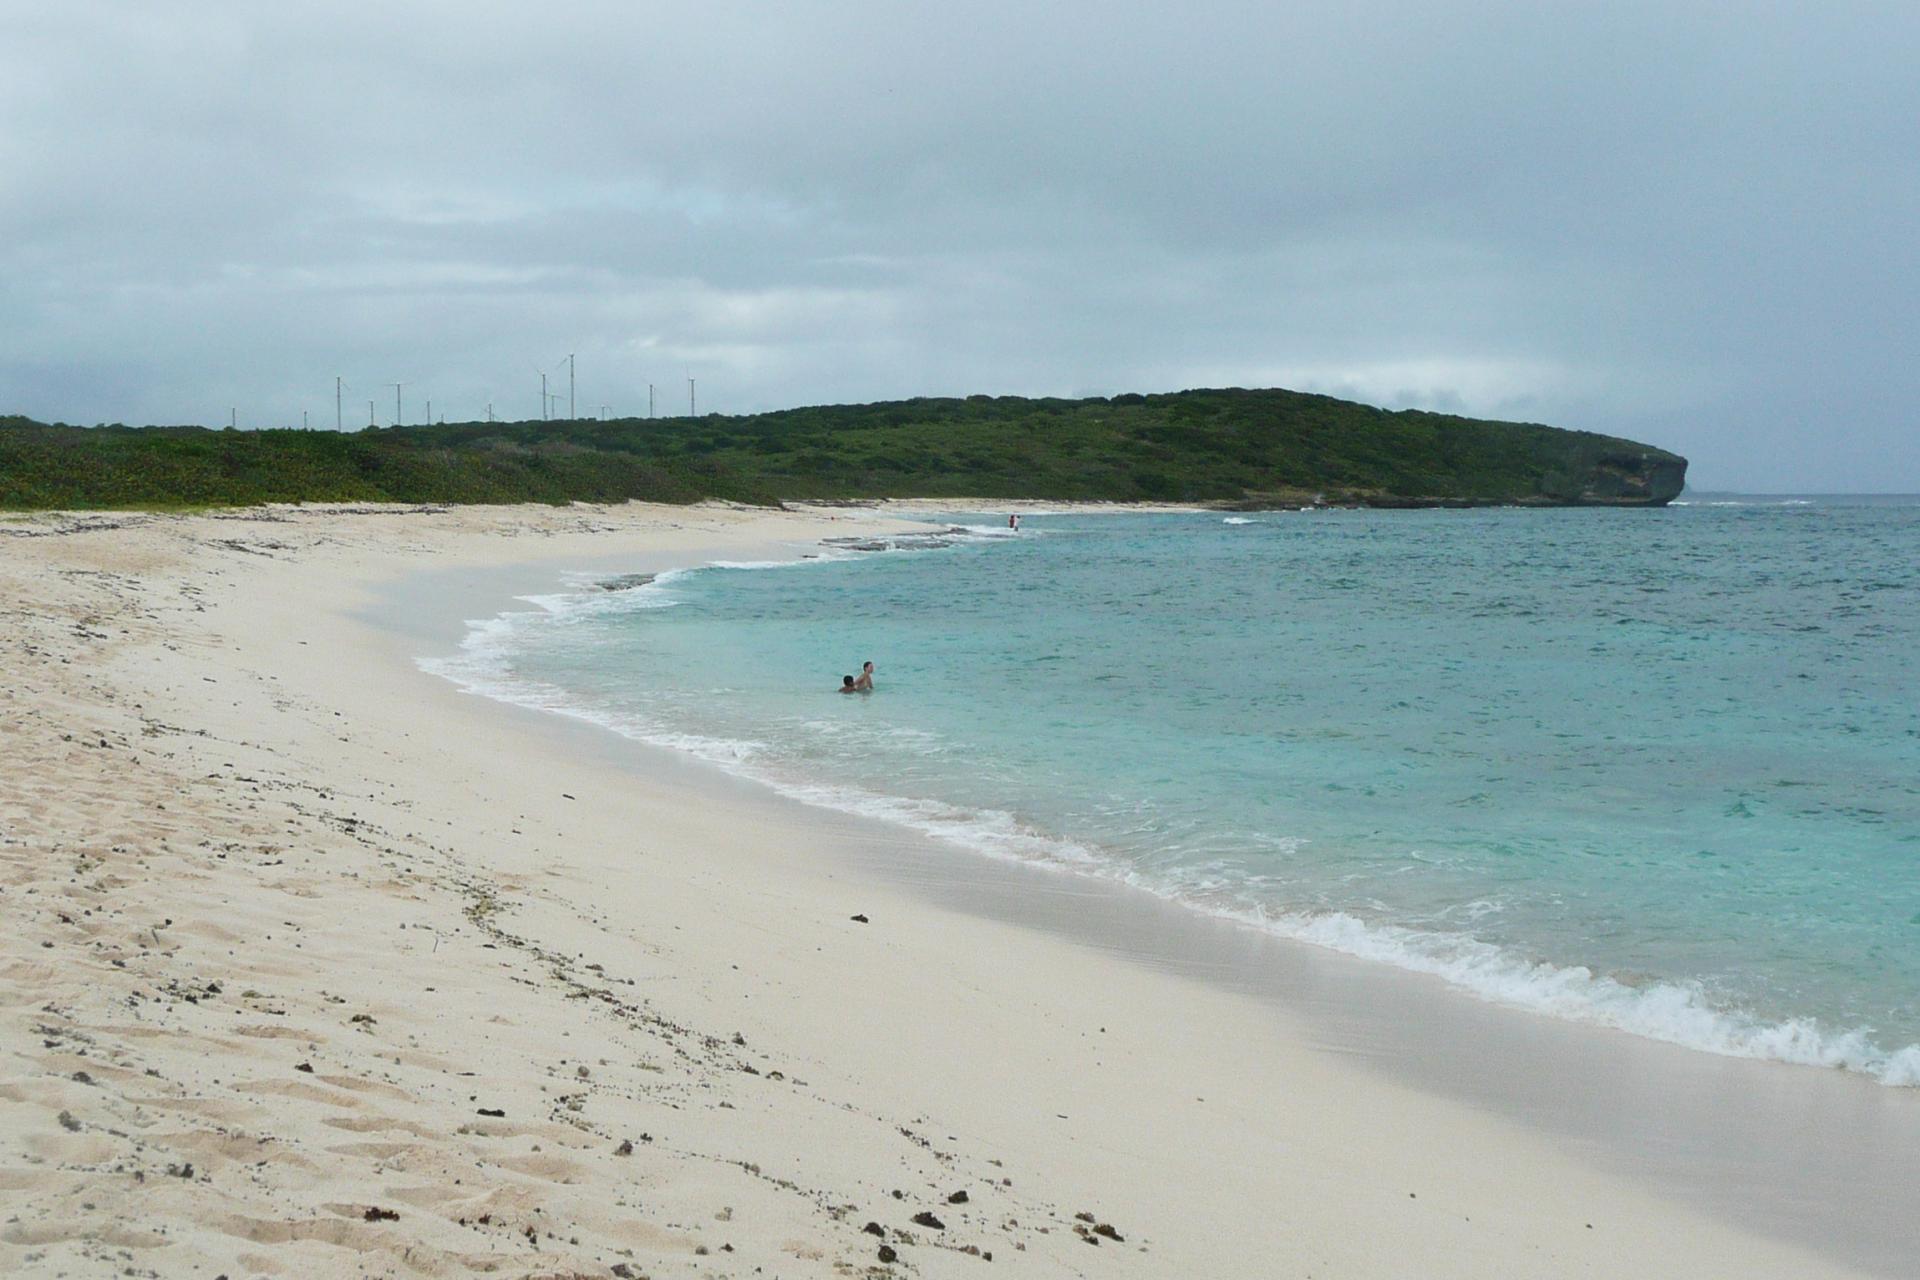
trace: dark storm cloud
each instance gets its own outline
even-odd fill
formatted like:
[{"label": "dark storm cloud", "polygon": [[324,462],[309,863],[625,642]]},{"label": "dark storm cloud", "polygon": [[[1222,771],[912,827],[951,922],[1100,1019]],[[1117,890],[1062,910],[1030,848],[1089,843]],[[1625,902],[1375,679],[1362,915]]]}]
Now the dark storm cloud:
[{"label": "dark storm cloud", "polygon": [[582,409],[643,407],[648,380],[677,406],[690,371],[712,409],[981,390],[1064,394],[1275,382],[1380,401],[1551,421],[1655,439],[1693,455],[1697,483],[1775,487],[1920,488],[1915,357],[1920,94],[1909,71],[1920,22],[1911,6],[1374,4],[512,5],[464,4],[86,4],[0,9],[0,409],[78,420],[292,422],[332,422],[332,374],[347,375],[360,422],[396,379],[450,416],[537,414],[537,370],[579,352]]}]

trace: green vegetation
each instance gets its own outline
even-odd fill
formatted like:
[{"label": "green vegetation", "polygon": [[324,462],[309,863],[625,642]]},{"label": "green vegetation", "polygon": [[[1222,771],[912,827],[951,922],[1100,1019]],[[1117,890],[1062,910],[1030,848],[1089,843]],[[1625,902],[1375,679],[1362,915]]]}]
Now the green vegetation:
[{"label": "green vegetation", "polygon": [[1657,448],[1596,434],[1411,411],[1392,412],[1327,397],[1280,390],[1228,389],[1073,400],[982,396],[804,408],[748,416],[463,424],[337,432],[208,430],[196,427],[71,427],[0,416],[0,508],[122,508],[356,501],[441,503],[731,499],[750,502],[914,496],[1201,502],[1251,506],[1310,502],[1418,505],[1513,503],[1659,505],[1679,494],[1686,459]]}]

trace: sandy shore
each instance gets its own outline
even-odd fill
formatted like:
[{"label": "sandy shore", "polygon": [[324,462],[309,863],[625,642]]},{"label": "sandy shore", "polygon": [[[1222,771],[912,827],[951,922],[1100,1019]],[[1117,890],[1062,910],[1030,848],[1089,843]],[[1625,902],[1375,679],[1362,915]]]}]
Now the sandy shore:
[{"label": "sandy shore", "polygon": [[875,512],[631,508],[289,511],[184,517],[41,517],[0,523],[0,1067],[0,1274],[21,1275],[985,1276],[990,1274],[1266,1277],[1813,1276],[1850,1274],[1821,1255],[1763,1237],[1585,1161],[1543,1131],[1355,1064],[1268,1000],[944,903],[850,862],[835,823],[803,823],[744,784],[596,742],[583,731],[463,695],[414,668],[415,640],[367,621],[415,574],[453,582],[614,560],[638,572],[886,526]]}]

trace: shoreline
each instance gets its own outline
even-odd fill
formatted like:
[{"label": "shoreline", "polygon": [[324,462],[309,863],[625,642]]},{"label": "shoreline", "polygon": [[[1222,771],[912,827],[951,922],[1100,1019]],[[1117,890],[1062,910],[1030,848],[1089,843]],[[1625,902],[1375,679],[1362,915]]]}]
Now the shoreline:
[{"label": "shoreline", "polygon": [[[418,665],[470,692],[509,705],[559,715],[633,741],[669,749],[818,809],[876,818],[893,828],[995,860],[1033,863],[1127,887],[1178,908],[1408,973],[1428,975],[1480,1001],[1730,1058],[1841,1070],[1895,1088],[1915,1087],[1918,1048],[1882,1048],[1867,1028],[1821,1027],[1812,1016],[1765,1018],[1703,1002],[1678,978],[1630,987],[1577,961],[1547,959],[1482,942],[1363,921],[1345,913],[1316,917],[1207,903],[1132,873],[1124,863],[1095,855],[1070,831],[1046,832],[1023,826],[1010,812],[902,804],[898,796],[827,782],[821,777],[772,774],[749,763],[755,743],[713,738],[706,729],[649,730],[581,704],[566,689],[529,685],[496,666],[490,642],[525,621],[595,613],[610,602],[609,585],[654,586],[656,574],[622,573],[623,561],[568,574],[566,582],[541,581],[489,601],[476,594],[465,610],[488,615],[422,634],[442,650]],[[681,566],[657,576],[663,581],[695,568],[776,569],[883,552],[945,548],[954,539],[1001,540],[992,510],[950,510],[919,500],[875,514],[931,520],[923,540],[912,534],[831,539],[810,547],[799,544],[745,562],[724,559],[705,566]],[[1089,509],[1036,507],[1032,514],[1125,514],[1102,506]],[[1148,506],[1131,514],[1210,514],[1193,509]],[[509,594],[529,608],[498,608]]]},{"label": "shoreline", "polygon": [[[703,507],[546,510],[169,518],[32,540],[3,569],[28,611],[8,618],[13,756],[63,780],[8,791],[5,902],[27,925],[5,955],[7,1045],[18,1050],[0,1083],[0,1262],[22,1275],[127,1248],[170,1274],[185,1260],[312,1275],[352,1258],[385,1274],[653,1272],[835,1274],[835,1266],[976,1275],[981,1252],[1036,1273],[1400,1275],[1566,1274],[1845,1275],[1849,1268],[1707,1214],[1593,1159],[1589,1140],[1381,1070],[1381,1049],[1338,1040],[1314,1010],[1234,987],[1227,959],[1117,939],[1112,918],[1076,942],[1050,921],[996,918],[1047,901],[1044,889],[859,823],[801,821],[788,801],[551,718],[470,697],[410,666],[432,598],[483,592],[603,556],[641,573],[872,524],[827,513],[738,513]],[[1327,1008],[1353,999],[1323,966],[1287,979]],[[399,597],[415,614],[398,632],[368,622]],[[1735,1088],[1792,1069],[1731,1062]]]},{"label": "shoreline", "polygon": [[[657,771],[668,758],[683,764],[687,787],[700,792],[717,779],[744,785],[785,822],[820,825],[845,852],[840,861],[947,908],[1068,939],[1132,964],[1184,976],[1271,1005],[1303,1023],[1318,1044],[1401,1083],[1485,1110],[1578,1144],[1585,1157],[1753,1229],[1794,1240],[1846,1244],[1846,1255],[1894,1274],[1920,1242],[1920,1229],[1902,1229],[1906,1186],[1920,1185],[1920,1092],[1862,1071],[1709,1049],[1599,1021],[1487,996],[1448,977],[1207,910],[1134,883],[1070,865],[1052,866],[991,854],[907,822],[813,800],[685,749],[629,735],[593,717],[474,688],[456,674],[431,673],[515,713],[564,719],[583,750],[591,740],[635,771]],[[497,617],[513,599],[560,590],[552,576],[431,602],[439,624],[414,633],[444,653],[463,637],[469,614]],[[1725,1181],[1728,1150],[1769,1173],[1763,1186]],[[956,511],[937,502],[891,504],[875,514],[919,519]],[[1126,514],[1105,504],[1065,508],[1034,503],[1035,513]],[[1850,1209],[1835,1215],[1822,1201],[1840,1189]],[[622,560],[582,568],[582,574],[618,573]],[[1794,1138],[1809,1131],[1827,1135],[1816,1147]],[[1151,506],[1154,513],[1193,513],[1193,508]]]}]

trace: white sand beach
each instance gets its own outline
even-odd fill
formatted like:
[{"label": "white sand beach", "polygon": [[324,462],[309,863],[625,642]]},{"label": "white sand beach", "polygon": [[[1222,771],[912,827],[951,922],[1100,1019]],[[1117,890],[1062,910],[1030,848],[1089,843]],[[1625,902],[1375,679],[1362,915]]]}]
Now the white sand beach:
[{"label": "white sand beach", "polygon": [[572,1276],[1797,1277],[1853,1275],[1837,1261],[1595,1161],[1554,1132],[1376,1070],[1270,1000],[1049,931],[967,910],[845,857],[849,828],[696,765],[602,741],[586,728],[469,696],[416,668],[421,642],[371,616],[419,593],[615,561],[637,573],[887,526],[878,511],[631,507],[267,509],[207,515],[37,515],[0,522],[0,1273],[9,1276]]}]

